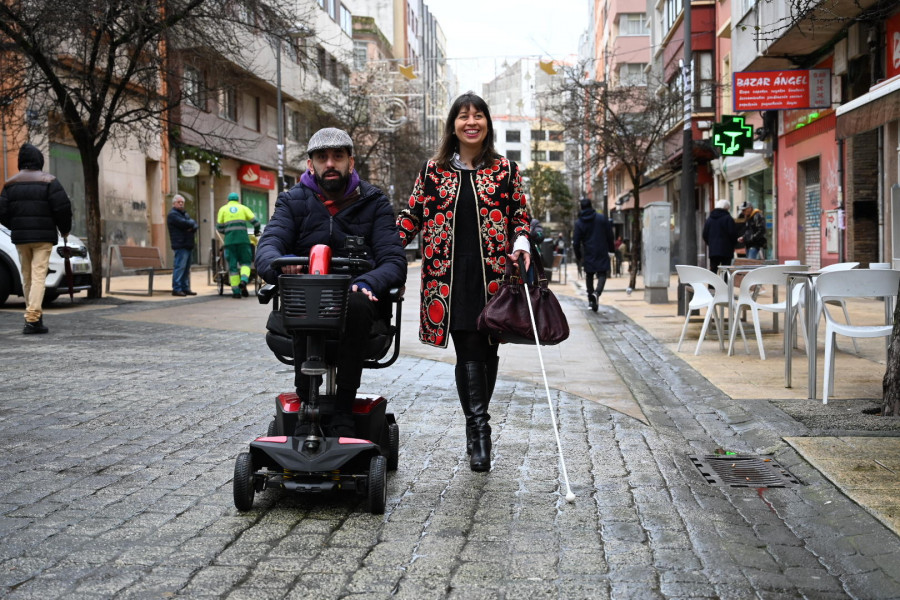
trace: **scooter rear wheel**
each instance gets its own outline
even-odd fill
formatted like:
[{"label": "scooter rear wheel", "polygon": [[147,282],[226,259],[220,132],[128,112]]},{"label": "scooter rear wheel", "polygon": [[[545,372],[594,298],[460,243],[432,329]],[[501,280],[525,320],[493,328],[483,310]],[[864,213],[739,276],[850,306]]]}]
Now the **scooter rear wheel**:
[{"label": "scooter rear wheel", "polygon": [[388,424],[388,444],[387,471],[396,471],[399,463],[399,426],[395,423]]},{"label": "scooter rear wheel", "polygon": [[234,504],[239,511],[248,511],[252,508],[255,492],[252,458],[249,453],[245,452],[238,455],[235,464],[233,484],[233,488]]},{"label": "scooter rear wheel", "polygon": [[373,514],[384,514],[386,505],[386,473],[387,462],[384,456],[378,455],[371,458],[369,472],[367,480],[368,496],[368,505],[369,511]]}]

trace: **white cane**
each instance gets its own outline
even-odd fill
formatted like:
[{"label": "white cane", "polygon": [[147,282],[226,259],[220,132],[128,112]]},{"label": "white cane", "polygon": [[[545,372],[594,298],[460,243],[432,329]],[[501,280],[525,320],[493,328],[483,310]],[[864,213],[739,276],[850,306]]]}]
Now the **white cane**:
[{"label": "white cane", "polygon": [[527,273],[524,267],[524,260],[520,254],[519,263],[520,272],[525,291],[530,319],[533,330],[545,388],[546,395],[548,403],[562,470],[567,490],[565,498],[567,502],[573,503],[576,497],[571,489],[563,454],[548,383],[541,351],[541,347],[533,311],[530,294],[527,282]]}]

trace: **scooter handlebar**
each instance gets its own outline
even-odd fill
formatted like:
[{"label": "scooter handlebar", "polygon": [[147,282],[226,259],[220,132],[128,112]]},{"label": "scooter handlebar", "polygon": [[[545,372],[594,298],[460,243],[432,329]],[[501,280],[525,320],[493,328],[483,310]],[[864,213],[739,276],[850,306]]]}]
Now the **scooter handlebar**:
[{"label": "scooter handlebar", "polygon": [[[349,270],[357,272],[364,272],[371,269],[371,263],[366,259],[362,258],[340,257],[331,257],[331,268],[336,271],[345,271]],[[309,266],[309,257],[291,256],[284,256],[276,259],[272,261],[271,266],[274,269],[279,269],[284,266],[294,265]]]}]

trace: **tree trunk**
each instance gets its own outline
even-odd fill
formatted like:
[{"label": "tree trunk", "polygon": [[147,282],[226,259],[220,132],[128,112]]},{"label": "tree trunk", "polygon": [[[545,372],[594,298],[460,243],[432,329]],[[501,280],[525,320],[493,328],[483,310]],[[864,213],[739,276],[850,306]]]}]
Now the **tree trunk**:
[{"label": "tree trunk", "polygon": [[887,355],[886,370],[883,380],[883,397],[882,416],[900,416],[900,302],[896,303],[893,318],[894,323]]},{"label": "tree trunk", "polygon": [[85,186],[86,219],[87,223],[87,243],[92,265],[91,288],[88,292],[88,298],[98,298],[102,297],[103,270],[104,266],[102,247],[102,226],[99,196],[99,151],[84,152],[82,148],[81,155]]}]

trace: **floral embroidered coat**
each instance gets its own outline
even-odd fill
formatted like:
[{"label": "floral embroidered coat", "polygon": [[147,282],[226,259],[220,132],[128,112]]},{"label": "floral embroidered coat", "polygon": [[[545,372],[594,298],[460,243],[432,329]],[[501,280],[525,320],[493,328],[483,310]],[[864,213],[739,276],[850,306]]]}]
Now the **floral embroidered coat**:
[{"label": "floral embroidered coat", "polygon": [[[454,213],[464,172],[452,167],[443,170],[430,160],[419,173],[406,209],[401,211],[396,222],[404,247],[422,231],[422,254],[420,320],[419,340],[429,345],[444,347],[449,343],[450,299],[453,289],[452,263],[454,239]],[[508,258],[517,236],[529,234],[530,219],[518,166],[499,156],[491,165],[482,168],[473,173],[480,234],[484,287],[488,300],[499,288]]]}]

